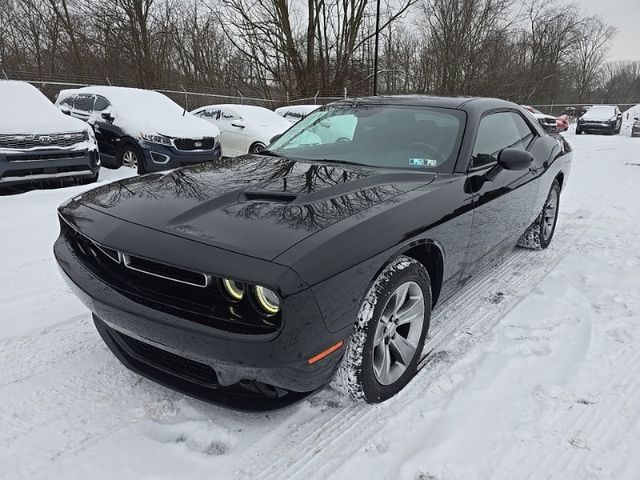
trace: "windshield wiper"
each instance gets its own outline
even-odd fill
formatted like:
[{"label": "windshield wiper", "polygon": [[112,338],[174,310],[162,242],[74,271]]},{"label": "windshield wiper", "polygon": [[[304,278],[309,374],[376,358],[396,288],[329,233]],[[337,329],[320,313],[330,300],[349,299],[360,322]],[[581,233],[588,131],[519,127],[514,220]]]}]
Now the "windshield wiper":
[{"label": "windshield wiper", "polygon": [[337,163],[341,164],[352,165],[362,167],[374,167],[371,165],[363,164],[361,163],[344,160],[332,159],[328,159],[324,158],[326,159],[322,159],[312,160],[314,161],[330,163]]}]

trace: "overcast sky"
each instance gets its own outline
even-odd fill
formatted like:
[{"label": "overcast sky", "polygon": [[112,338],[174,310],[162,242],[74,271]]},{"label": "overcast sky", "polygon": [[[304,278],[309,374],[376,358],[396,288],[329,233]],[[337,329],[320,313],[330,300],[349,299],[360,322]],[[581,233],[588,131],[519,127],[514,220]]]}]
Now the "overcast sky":
[{"label": "overcast sky", "polygon": [[618,32],[612,43],[612,48],[609,55],[609,60],[640,60],[640,0],[578,0],[578,4],[583,7],[585,13],[600,15],[605,22],[616,27]]}]

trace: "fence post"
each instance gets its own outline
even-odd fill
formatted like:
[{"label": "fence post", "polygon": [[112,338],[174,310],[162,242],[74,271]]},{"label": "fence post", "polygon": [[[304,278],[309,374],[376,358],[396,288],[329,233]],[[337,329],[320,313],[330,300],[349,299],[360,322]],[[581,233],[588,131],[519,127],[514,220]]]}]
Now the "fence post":
[{"label": "fence post", "polygon": [[106,80],[108,85],[110,86],[112,85],[108,77],[105,77]]},{"label": "fence post", "polygon": [[347,88],[345,85],[344,90],[344,99],[348,98],[347,97]]},{"label": "fence post", "polygon": [[237,92],[239,95],[241,99],[241,104],[244,104],[244,96],[240,90],[238,88]]},{"label": "fence post", "polygon": [[183,86],[182,83],[180,86],[182,89],[184,93],[185,99],[185,105],[183,113],[183,117],[188,109],[188,95],[186,90]]},{"label": "fence post", "polygon": [[2,72],[6,80],[8,80],[8,77],[4,69],[2,69]]},{"label": "fence post", "polygon": [[314,104],[317,105],[317,98],[320,92],[318,90],[314,97]]}]

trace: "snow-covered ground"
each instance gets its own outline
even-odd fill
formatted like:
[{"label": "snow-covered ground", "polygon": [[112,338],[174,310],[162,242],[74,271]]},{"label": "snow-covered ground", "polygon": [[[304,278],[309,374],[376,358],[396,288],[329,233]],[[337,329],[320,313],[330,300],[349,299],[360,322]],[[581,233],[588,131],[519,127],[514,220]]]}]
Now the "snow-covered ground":
[{"label": "snow-covered ground", "polygon": [[[640,138],[567,135],[575,149],[572,174],[562,197],[559,225],[552,246],[543,252],[516,250],[436,311],[428,345],[431,354],[424,369],[400,395],[378,406],[354,405],[327,389],[292,407],[280,411],[257,414],[238,413],[187,398],[128,372],[108,351],[95,332],[88,313],[59,279],[50,249],[57,234],[56,205],[86,187],[34,191],[0,198],[0,366],[0,479],[40,479],[314,478],[463,479],[640,479],[640,229]],[[109,180],[130,174],[123,170],[103,172]]]}]

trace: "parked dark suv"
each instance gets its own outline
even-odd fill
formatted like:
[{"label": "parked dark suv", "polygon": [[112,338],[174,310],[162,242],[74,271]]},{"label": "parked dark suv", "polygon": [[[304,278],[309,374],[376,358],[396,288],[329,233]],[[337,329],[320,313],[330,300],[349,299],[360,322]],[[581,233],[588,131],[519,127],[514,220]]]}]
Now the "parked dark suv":
[{"label": "parked dark suv", "polygon": [[622,122],[622,115],[618,107],[613,105],[594,105],[587,112],[578,119],[576,129],[576,134],[580,134],[584,132],[589,133],[604,133],[612,135],[620,133]]},{"label": "parked dark suv", "polygon": [[93,131],[84,123],[76,119],[65,116],[35,87],[25,82],[1,80],[0,85],[0,162],[0,187],[18,184],[52,182],[60,183],[65,180],[71,180],[77,183],[89,183],[97,180],[100,167],[100,159]]},{"label": "parked dark suv", "polygon": [[158,171],[220,159],[221,149],[219,141],[219,128],[192,115],[163,94],[147,90],[119,87],[86,87],[71,92],[69,97],[58,99],[59,108],[65,113],[88,122],[94,129],[103,162],[116,168],[124,164],[136,168],[139,173]]}]

